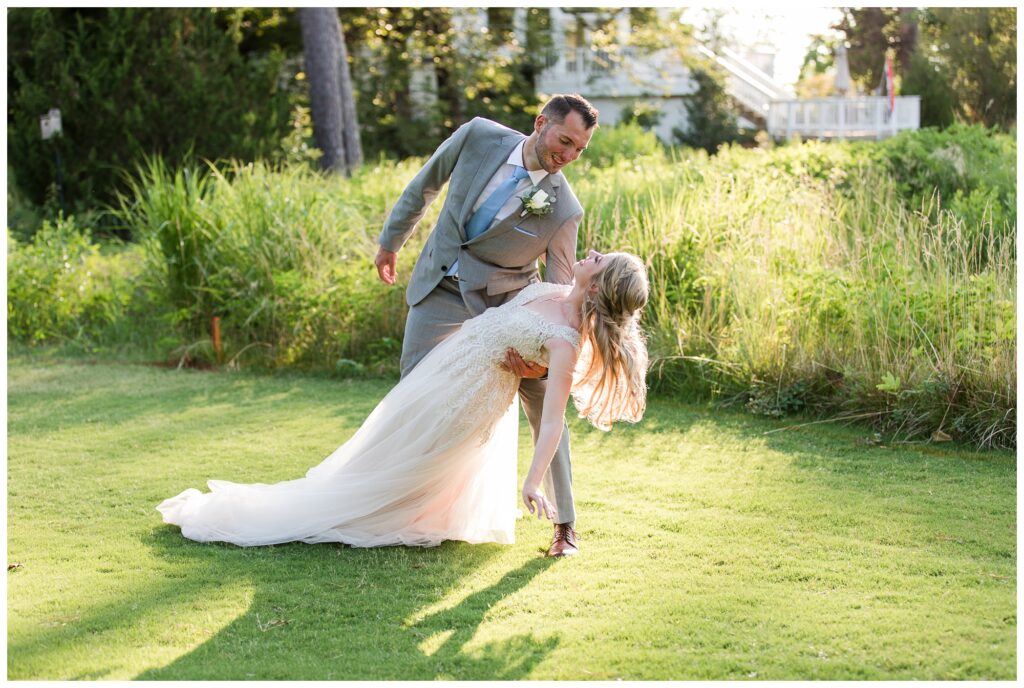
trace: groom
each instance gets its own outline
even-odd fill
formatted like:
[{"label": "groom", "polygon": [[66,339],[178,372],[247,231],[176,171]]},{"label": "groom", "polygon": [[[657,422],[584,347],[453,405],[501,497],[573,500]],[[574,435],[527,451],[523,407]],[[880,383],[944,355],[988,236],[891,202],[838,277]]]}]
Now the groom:
[{"label": "groom", "polygon": [[[402,193],[384,224],[375,261],[380,279],[389,285],[395,283],[397,253],[410,237],[427,208],[447,181],[448,191],[440,215],[415,265],[406,294],[409,309],[400,364],[403,378],[433,348],[469,318],[509,300],[528,284],[540,281],[537,259],[544,260],[546,281],[561,284],[571,283],[578,228],[584,211],[560,171],[585,151],[597,123],[598,111],[580,95],[555,95],[544,105],[529,136],[482,117],[469,121],[443,142]],[[544,481],[544,491],[553,501],[558,515],[548,556],[566,556],[578,553],[567,426],[563,425],[561,440]],[[505,365],[523,379],[518,391],[536,442],[542,411],[546,369],[509,351]],[[525,206],[522,197],[528,193],[532,201]]]}]

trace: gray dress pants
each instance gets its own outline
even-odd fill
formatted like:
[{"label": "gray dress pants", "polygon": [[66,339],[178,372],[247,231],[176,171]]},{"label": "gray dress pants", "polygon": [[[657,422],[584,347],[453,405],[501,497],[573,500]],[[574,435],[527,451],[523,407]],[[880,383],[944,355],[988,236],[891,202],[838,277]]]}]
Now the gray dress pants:
[{"label": "gray dress pants", "polygon": [[[402,378],[409,373],[430,350],[457,330],[464,321],[472,317],[456,282],[450,278],[446,278],[421,302],[410,308],[406,323],[401,361]],[[563,430],[556,452],[543,480],[544,493],[553,501],[557,512],[556,522],[574,524],[575,519],[568,429],[563,419]],[[540,426],[546,382],[542,380],[523,378],[519,388],[520,399],[530,425],[535,444]],[[506,300],[513,298],[513,293],[507,295]]]}]

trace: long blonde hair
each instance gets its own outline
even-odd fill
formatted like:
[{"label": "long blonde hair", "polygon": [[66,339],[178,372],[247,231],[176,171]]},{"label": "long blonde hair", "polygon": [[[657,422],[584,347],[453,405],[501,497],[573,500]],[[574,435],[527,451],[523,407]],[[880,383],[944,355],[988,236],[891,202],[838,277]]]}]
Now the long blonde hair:
[{"label": "long blonde hair", "polygon": [[640,312],[648,300],[649,284],[644,263],[636,256],[625,253],[611,253],[604,256],[605,266],[595,278],[596,293],[587,297],[582,310],[582,346],[575,370],[572,394],[580,415],[602,430],[608,430],[613,422],[623,420],[635,423],[641,419],[645,409],[648,356],[643,334],[639,327]]}]

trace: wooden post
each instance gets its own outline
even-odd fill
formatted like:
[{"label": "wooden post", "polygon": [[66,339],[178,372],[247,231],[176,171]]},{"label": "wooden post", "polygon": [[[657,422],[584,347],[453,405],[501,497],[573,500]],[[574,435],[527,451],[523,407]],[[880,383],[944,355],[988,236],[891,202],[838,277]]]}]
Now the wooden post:
[{"label": "wooden post", "polygon": [[213,316],[212,321],[212,333],[213,345],[218,365],[222,363],[223,355],[220,330],[220,316]]}]

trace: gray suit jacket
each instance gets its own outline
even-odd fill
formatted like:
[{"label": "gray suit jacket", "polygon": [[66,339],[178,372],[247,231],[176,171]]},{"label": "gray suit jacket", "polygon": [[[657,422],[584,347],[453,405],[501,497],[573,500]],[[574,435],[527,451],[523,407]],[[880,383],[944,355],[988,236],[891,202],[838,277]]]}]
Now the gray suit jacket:
[{"label": "gray suit jacket", "polygon": [[436,287],[455,260],[459,261],[460,290],[474,315],[489,306],[499,304],[532,282],[540,281],[537,259],[544,256],[547,281],[566,284],[572,281],[571,267],[575,259],[578,226],[583,216],[583,209],[561,172],[543,178],[539,186],[556,199],[551,214],[520,216],[522,205],[471,241],[467,241],[464,227],[481,192],[518,143],[526,137],[521,133],[484,118],[476,118],[462,126],[439,147],[402,193],[386,220],[379,242],[386,249],[397,252],[412,234],[430,202],[436,197],[445,183],[449,182],[448,192],[437,223],[427,240],[417,261],[406,294],[407,302],[411,307],[420,302]]}]

